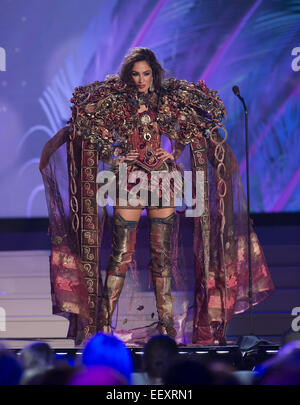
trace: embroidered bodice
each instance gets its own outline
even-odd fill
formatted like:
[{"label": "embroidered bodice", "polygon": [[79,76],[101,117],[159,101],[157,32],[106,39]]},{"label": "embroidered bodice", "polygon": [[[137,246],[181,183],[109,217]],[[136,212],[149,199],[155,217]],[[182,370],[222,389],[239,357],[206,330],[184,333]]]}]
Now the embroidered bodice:
[{"label": "embroidered bodice", "polygon": [[130,146],[133,150],[137,150],[139,152],[139,156],[138,160],[140,165],[145,168],[149,170],[154,170],[160,166],[163,160],[157,158],[157,151],[161,146],[161,137],[158,124],[156,118],[156,113],[153,109],[149,108],[144,111],[137,114],[137,124],[135,129],[134,129],[132,137],[129,141]]}]

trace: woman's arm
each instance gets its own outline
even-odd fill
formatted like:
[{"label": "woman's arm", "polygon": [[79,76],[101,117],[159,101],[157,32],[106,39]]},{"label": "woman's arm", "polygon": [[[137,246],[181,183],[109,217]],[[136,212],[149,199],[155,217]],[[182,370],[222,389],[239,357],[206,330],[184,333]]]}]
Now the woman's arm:
[{"label": "woman's arm", "polygon": [[165,161],[169,159],[169,160],[174,161],[180,156],[184,149],[185,145],[180,143],[177,140],[175,143],[174,149],[173,147],[172,153],[170,153],[166,151],[162,148],[158,148],[156,156],[160,159],[161,159]]}]

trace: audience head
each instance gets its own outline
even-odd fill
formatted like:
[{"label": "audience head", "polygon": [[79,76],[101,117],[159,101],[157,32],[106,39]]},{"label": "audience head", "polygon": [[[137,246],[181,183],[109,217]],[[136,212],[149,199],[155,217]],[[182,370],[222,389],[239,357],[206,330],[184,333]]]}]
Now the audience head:
[{"label": "audience head", "polygon": [[131,374],[133,370],[132,359],[129,351],[121,340],[114,336],[98,333],[91,338],[86,344],[82,356],[82,364],[88,368],[94,366],[106,366],[115,370],[126,377],[128,383],[131,383]]},{"label": "audience head", "polygon": [[0,385],[19,385],[22,376],[23,369],[17,357],[11,350],[1,346],[0,349]]},{"label": "audience head", "polygon": [[165,335],[152,336],[149,340],[144,347],[144,355],[143,357],[144,369],[148,374],[150,378],[162,378],[166,370],[170,363],[178,354],[178,350],[176,342],[171,338]]},{"label": "audience head", "polygon": [[51,348],[47,343],[41,342],[35,342],[30,344],[29,344],[22,349],[20,353],[20,359],[22,363],[25,370],[24,370],[20,384],[23,385],[30,385],[32,380],[34,378],[45,370],[53,366],[54,354]]},{"label": "audience head", "polygon": [[51,366],[53,363],[54,358],[54,354],[51,348],[47,343],[41,342],[35,342],[28,345],[23,348],[20,354],[21,359],[25,368],[25,369],[38,368],[45,368]]},{"label": "audience head", "polygon": [[291,341],[282,347],[276,355],[256,368],[255,372],[256,371],[258,375],[257,379],[258,379],[257,383],[260,385],[300,385],[300,341]]}]

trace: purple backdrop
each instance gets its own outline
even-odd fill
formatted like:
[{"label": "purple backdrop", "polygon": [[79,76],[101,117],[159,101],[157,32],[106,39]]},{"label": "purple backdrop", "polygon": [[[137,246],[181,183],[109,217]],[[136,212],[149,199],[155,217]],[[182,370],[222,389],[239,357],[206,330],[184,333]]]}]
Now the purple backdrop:
[{"label": "purple backdrop", "polygon": [[239,160],[241,172],[245,182],[244,133],[242,105],[232,92],[232,86],[238,84],[249,108],[251,197],[251,211],[257,212],[300,211],[300,139],[299,135],[300,85],[300,1],[224,0],[102,0],[26,0],[0,0],[0,30],[0,174],[1,190],[0,217],[35,217],[48,216],[42,183],[38,168],[39,155],[45,142],[68,120],[70,114],[69,101],[74,87],[95,80],[103,80],[106,74],[115,73],[128,49],[135,46],[145,46],[154,50],[162,64],[178,78],[193,81],[204,79],[209,87],[218,90],[227,108],[228,118],[229,143]]}]

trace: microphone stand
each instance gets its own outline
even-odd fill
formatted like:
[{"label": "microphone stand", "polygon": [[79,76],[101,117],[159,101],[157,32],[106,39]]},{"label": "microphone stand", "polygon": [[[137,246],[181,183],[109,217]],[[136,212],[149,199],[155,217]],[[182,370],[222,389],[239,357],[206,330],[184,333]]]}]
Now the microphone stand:
[{"label": "microphone stand", "polygon": [[248,139],[248,111],[244,99],[240,95],[239,86],[233,86],[233,91],[235,95],[239,98],[243,105],[245,117],[245,131],[246,153],[246,169],[247,191],[247,219],[248,221],[247,225],[248,235],[248,259],[249,281],[249,290],[248,294],[249,300],[249,315],[250,331],[250,335],[253,335],[253,303],[252,280],[252,270],[251,255],[250,222],[250,203],[249,180],[249,162]]}]

